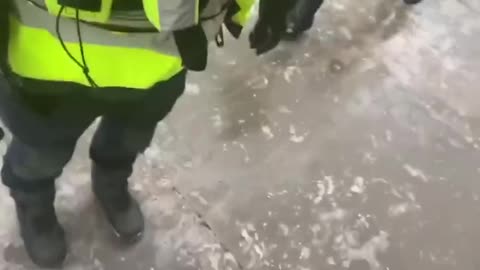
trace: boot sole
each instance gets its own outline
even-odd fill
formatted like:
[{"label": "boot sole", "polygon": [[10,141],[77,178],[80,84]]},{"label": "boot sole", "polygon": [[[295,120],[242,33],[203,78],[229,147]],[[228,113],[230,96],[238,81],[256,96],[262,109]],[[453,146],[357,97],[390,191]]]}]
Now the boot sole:
[{"label": "boot sole", "polygon": [[29,257],[33,263],[41,268],[50,269],[62,269],[68,253],[67,251],[63,256],[57,260],[59,261],[51,262],[45,262],[40,259],[36,258],[34,258],[36,257],[31,255],[34,254],[27,249],[26,250]]},{"label": "boot sole", "polygon": [[133,245],[141,241],[143,237],[144,233],[145,232],[141,232],[136,235],[132,236],[125,236],[119,233],[111,223],[112,222],[108,222],[110,225],[111,229],[113,232],[116,238],[121,241],[121,242],[129,245]]},{"label": "boot sole", "polygon": [[41,259],[34,256],[35,253],[25,245],[25,237],[22,229],[21,232],[22,241],[24,241],[24,247],[27,254],[33,263],[41,268],[54,269],[62,269],[63,266],[68,254],[68,246],[66,237],[64,243],[65,247],[64,249],[64,253],[59,256],[56,261],[50,261],[46,262]]},{"label": "boot sole", "polygon": [[107,222],[109,227],[116,239],[125,244],[129,245],[133,245],[137,243],[141,240],[142,240],[144,233],[144,231],[138,233],[138,234],[131,236],[127,236],[120,234],[113,225],[113,223],[106,213],[100,201],[95,196],[95,204],[100,212],[101,214]]}]

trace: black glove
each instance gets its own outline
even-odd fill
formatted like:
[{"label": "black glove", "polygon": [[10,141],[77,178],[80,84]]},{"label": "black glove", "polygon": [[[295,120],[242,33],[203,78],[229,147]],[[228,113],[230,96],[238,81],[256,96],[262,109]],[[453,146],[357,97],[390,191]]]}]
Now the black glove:
[{"label": "black glove", "polygon": [[5,134],[3,129],[0,127],[0,143],[1,141],[4,137]]},{"label": "black glove", "polygon": [[287,15],[292,9],[296,1],[294,0],[260,0],[259,13],[258,20],[254,28],[249,37],[251,48],[256,50],[257,55],[259,55],[269,51],[277,46],[285,32],[286,28]]}]

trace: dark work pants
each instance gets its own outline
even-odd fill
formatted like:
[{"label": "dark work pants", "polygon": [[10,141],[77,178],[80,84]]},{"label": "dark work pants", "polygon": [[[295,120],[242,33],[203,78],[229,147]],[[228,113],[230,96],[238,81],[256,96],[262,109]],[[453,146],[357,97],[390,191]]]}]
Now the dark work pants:
[{"label": "dark work pants", "polygon": [[96,166],[102,169],[102,176],[118,178],[118,181],[126,181],[132,172],[132,166],[138,154],[143,152],[149,145],[158,122],[167,116],[184,90],[186,73],[182,72],[168,81],[157,84],[147,91],[117,88],[102,88],[94,89],[71,83],[50,82],[16,78],[9,79],[9,87],[0,79],[0,117],[13,136],[4,159],[2,174],[3,183],[13,191],[26,192],[33,192],[51,188],[56,178],[61,174],[64,167],[72,157],[77,141],[82,134],[97,117],[103,117],[91,143],[90,156]]}]

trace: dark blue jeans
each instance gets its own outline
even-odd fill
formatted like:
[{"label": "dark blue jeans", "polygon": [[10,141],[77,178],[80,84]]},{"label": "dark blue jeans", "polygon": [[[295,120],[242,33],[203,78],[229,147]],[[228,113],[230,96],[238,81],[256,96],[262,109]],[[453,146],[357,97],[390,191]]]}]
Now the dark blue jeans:
[{"label": "dark blue jeans", "polygon": [[90,157],[96,165],[104,170],[103,174],[118,178],[118,181],[126,181],[132,172],[132,166],[138,154],[143,152],[149,145],[158,122],[165,118],[184,91],[186,73],[182,72],[168,81],[157,84],[147,91],[143,91],[121,88],[103,88],[93,89],[72,83],[40,81],[21,78],[10,78],[8,84],[0,78],[0,118],[12,134],[13,138],[6,153],[1,174],[3,183],[13,191],[32,192],[53,187],[55,179],[61,174],[64,167],[71,158],[78,139],[89,125],[98,117],[102,117],[100,124],[94,136],[90,150]]}]

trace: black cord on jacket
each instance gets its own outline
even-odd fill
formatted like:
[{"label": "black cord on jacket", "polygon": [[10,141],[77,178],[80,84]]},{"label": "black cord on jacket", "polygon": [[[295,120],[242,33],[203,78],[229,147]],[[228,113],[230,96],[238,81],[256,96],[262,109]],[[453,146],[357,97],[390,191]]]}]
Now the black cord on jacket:
[{"label": "black cord on jacket", "polygon": [[75,14],[75,18],[76,30],[80,47],[81,61],[77,60],[68,49],[61,35],[60,26],[61,19],[65,6],[61,6],[56,18],[56,33],[63,49],[66,52],[70,59],[75,62],[75,64],[81,68],[87,80],[92,87],[97,88],[98,86],[94,79],[90,75],[90,71],[86,60],[81,31],[81,23],[79,15],[80,12],[79,9],[76,9]]}]

